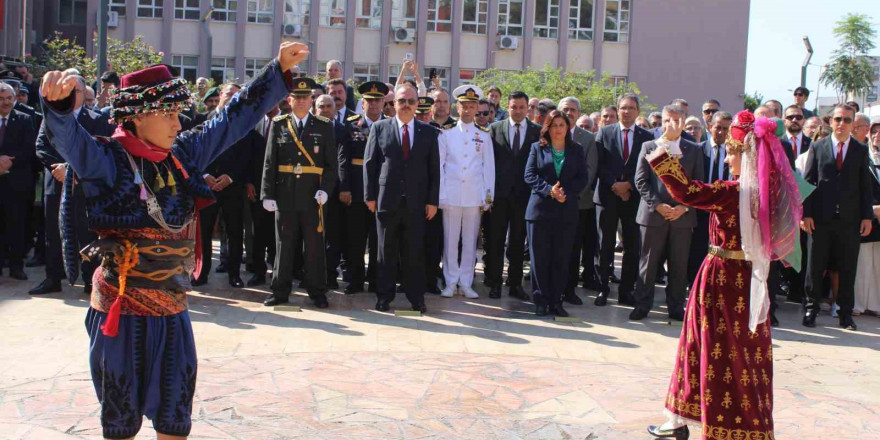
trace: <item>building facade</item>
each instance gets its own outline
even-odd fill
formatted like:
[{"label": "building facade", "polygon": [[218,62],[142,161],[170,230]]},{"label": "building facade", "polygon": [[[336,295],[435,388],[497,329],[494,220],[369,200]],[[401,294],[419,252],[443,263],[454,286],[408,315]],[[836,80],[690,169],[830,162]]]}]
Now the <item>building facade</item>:
[{"label": "building facade", "polygon": [[[281,40],[294,40],[309,44],[311,55],[300,70],[312,74],[323,72],[327,59],[342,60],[346,79],[394,81],[406,54],[412,54],[426,79],[433,70],[446,88],[467,82],[484,69],[518,70],[549,65],[569,70],[607,72],[618,81],[634,80],[651,102],[661,105],[678,96],[695,102],[713,97],[740,109],[744,82],[750,0],[460,0],[109,0],[114,19],[108,35],[125,41],[139,35],[164,54],[166,62],[179,68],[184,77],[211,76],[218,81],[245,81],[273,57]],[[93,33],[97,25],[97,0],[41,0],[47,3],[62,3],[53,13],[59,17],[71,5],[87,5],[84,28]],[[208,28],[213,41],[210,60],[207,55]],[[91,39],[86,42],[90,54],[94,50]]]}]

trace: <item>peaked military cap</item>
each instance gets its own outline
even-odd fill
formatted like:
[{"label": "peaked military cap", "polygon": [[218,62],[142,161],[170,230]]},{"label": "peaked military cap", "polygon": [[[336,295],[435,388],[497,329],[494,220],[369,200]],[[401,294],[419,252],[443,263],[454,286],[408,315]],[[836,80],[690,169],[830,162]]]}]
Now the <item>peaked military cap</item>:
[{"label": "peaked military cap", "polygon": [[382,99],[386,96],[389,91],[387,85],[381,82],[377,81],[369,81],[363,83],[358,87],[358,91],[364,98],[369,99]]}]

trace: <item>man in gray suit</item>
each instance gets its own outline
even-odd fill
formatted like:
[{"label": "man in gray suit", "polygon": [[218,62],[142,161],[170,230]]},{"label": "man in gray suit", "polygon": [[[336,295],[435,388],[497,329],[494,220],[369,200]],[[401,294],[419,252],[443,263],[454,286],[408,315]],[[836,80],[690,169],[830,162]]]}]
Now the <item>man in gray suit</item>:
[{"label": "man in gray suit", "polygon": [[[642,245],[637,284],[634,293],[635,306],[629,317],[630,320],[640,320],[646,317],[653,306],[654,288],[657,271],[666,255],[669,266],[669,277],[666,293],[669,318],[679,321],[683,321],[687,281],[687,267],[691,235],[696,223],[695,210],[679,204],[672,198],[647,161],[646,156],[657,148],[657,141],[645,142],[640,153],[635,178],[635,185],[641,197],[636,220],[640,227]],[[664,140],[671,154],[680,158],[680,162],[689,179],[703,180],[704,173],[703,154],[697,144],[680,137],[673,140]],[[664,128],[674,120],[680,120],[682,124],[686,113],[680,106],[669,105],[663,108],[662,119]]]},{"label": "man in gray suit", "polygon": [[[579,221],[574,239],[571,262],[571,271],[568,284],[563,293],[563,300],[573,305],[582,305],[582,300],[574,293],[579,279],[583,279],[585,284],[592,282],[598,285],[598,275],[594,261],[597,252],[598,234],[596,219],[595,206],[593,202],[594,185],[597,177],[598,153],[594,134],[574,124],[580,117],[580,101],[574,97],[567,97],[560,100],[558,107],[572,123],[571,135],[574,142],[583,148],[587,164],[588,181],[579,198]],[[583,277],[579,276],[578,270],[583,250]]]}]

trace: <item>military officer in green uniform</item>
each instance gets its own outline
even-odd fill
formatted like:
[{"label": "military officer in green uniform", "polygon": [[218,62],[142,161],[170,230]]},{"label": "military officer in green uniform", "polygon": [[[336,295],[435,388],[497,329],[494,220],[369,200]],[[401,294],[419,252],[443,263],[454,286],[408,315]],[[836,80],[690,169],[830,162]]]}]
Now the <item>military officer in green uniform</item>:
[{"label": "military officer in green uniform", "polygon": [[297,78],[294,82],[294,87],[288,100],[292,108],[292,113],[274,118],[270,130],[264,161],[261,197],[265,210],[275,213],[276,251],[271,287],[273,294],[263,302],[267,307],[287,303],[292,286],[292,278],[294,247],[301,237],[305,245],[304,284],[310,298],[318,308],[325,308],[329,305],[326,296],[327,285],[325,253],[323,206],[336,185],[338,172],[337,149],[332,121],[322,116],[310,114],[309,110],[312,106],[311,92],[317,86],[311,78]]}]

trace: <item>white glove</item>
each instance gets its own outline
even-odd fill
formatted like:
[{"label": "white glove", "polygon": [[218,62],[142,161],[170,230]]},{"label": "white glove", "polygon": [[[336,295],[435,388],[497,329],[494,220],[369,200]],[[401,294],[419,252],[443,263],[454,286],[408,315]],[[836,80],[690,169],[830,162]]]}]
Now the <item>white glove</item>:
[{"label": "white glove", "polygon": [[266,199],[262,201],[263,207],[266,211],[273,212],[277,211],[277,204],[275,200],[270,199]]},{"label": "white glove", "polygon": [[322,190],[318,190],[315,195],[315,198],[319,205],[323,205],[327,202],[328,198],[328,194],[326,192]]}]

